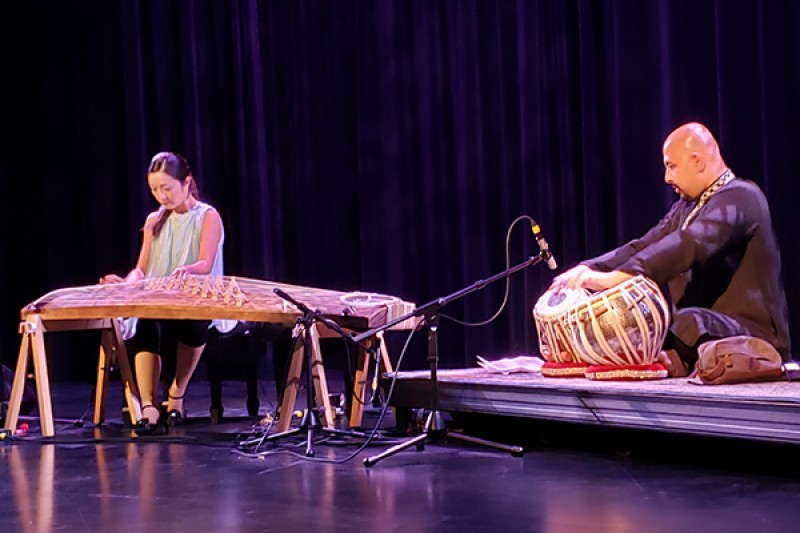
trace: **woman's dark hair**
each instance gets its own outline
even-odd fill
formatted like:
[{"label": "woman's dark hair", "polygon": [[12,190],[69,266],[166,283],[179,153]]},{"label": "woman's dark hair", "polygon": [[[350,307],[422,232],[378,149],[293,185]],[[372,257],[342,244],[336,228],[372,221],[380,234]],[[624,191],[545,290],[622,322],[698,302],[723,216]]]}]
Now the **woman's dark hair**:
[{"label": "woman's dark hair", "polygon": [[[178,180],[184,185],[187,178],[192,177],[190,184],[190,192],[196,199],[200,198],[196,181],[192,175],[190,166],[184,157],[178,153],[170,152],[161,152],[152,157],[147,173],[148,175],[155,172],[163,172]],[[161,208],[158,215],[152,227],[154,237],[159,235],[170,213],[168,209]]]}]

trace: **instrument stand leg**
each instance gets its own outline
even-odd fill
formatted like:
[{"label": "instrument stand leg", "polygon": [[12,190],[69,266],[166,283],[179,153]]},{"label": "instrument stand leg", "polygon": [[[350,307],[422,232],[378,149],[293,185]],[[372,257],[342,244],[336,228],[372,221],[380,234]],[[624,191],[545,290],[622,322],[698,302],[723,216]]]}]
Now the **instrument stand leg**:
[{"label": "instrument stand leg", "polygon": [[[303,346],[302,363],[306,377],[306,405],[300,425],[293,429],[288,429],[294,400],[292,389],[295,385],[287,384],[281,408],[281,417],[279,421],[279,432],[265,438],[265,442],[273,442],[283,438],[290,437],[300,434],[306,434],[306,446],[305,455],[312,458],[315,454],[313,437],[320,434],[350,437],[366,437],[366,435],[354,431],[340,430],[334,428],[325,380],[316,328],[314,315],[307,315],[298,319],[298,326],[302,326]],[[317,415],[316,407],[323,409],[324,424]],[[319,401],[315,403],[315,392]]]},{"label": "instrument stand leg", "polygon": [[[315,412],[314,405],[314,379],[312,375],[312,327],[313,317],[305,316],[298,319],[298,322],[303,328],[304,345],[303,350],[303,357],[306,376],[306,406],[303,413],[303,418],[299,427],[271,435],[265,439],[268,443],[273,441],[303,433],[306,433],[306,444],[305,455],[312,458],[315,454],[313,446],[313,436],[319,433],[322,426]],[[292,413],[281,413],[281,415],[290,417]]]},{"label": "instrument stand leg", "polygon": [[437,377],[438,363],[438,341],[437,334],[439,318],[437,314],[433,313],[425,316],[426,324],[428,328],[428,358],[431,374],[431,410],[427,416],[421,433],[376,455],[364,459],[363,463],[366,467],[370,467],[385,458],[396,454],[412,446],[416,446],[418,451],[422,451],[426,442],[432,442],[449,437],[459,440],[488,447],[507,452],[516,457],[522,456],[524,451],[522,447],[507,445],[454,432],[446,428],[438,408],[438,381]]},{"label": "instrument stand leg", "polygon": [[42,437],[55,437],[55,431],[44,339],[44,326],[41,318],[38,314],[28,318],[20,324],[20,331],[23,335],[9,403],[9,408],[5,423],[5,429],[15,432],[18,421],[27,372],[29,357],[33,361]]},{"label": "instrument stand leg", "polygon": [[[344,337],[346,337],[339,326],[324,318],[319,311],[314,311],[277,287],[274,292],[284,299],[290,302],[303,312],[297,323],[298,328],[302,327],[302,333],[304,338],[303,359],[306,375],[306,405],[300,427],[288,430],[291,406],[294,402],[294,386],[287,382],[279,420],[279,432],[263,439],[268,442],[302,433],[306,433],[306,456],[314,457],[313,440],[314,434],[325,433],[329,435],[367,437],[367,435],[354,431],[338,430],[333,427],[333,423],[321,355],[319,351],[318,333],[315,321],[320,321]],[[326,422],[323,427],[315,411],[314,393],[315,389]],[[295,369],[295,361],[293,357],[291,369]],[[314,373],[315,365],[319,370]],[[290,368],[290,380],[293,374]]]},{"label": "instrument stand leg", "polygon": [[[362,426],[364,410],[368,403],[374,408],[382,408],[385,398],[379,385],[380,377],[383,372],[391,373],[393,371],[383,334],[383,332],[378,332],[370,342],[370,347],[359,346],[358,353],[358,364],[355,374],[351,399],[349,422],[350,428],[358,428]],[[372,396],[371,401],[367,402],[367,385],[369,381]],[[369,377],[369,368],[372,364],[374,368],[373,375]]]}]

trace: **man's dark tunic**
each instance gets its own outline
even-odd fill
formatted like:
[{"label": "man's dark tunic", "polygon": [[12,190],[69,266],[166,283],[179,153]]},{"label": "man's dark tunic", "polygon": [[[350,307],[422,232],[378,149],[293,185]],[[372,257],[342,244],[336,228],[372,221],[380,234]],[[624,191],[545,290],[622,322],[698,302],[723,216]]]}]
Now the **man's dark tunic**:
[{"label": "man's dark tunic", "polygon": [[787,303],[781,279],[780,254],[773,230],[768,204],[762,191],[751,181],[738,178],[728,183],[707,200],[685,230],[680,227],[695,205],[694,201],[678,200],[661,221],[643,236],[603,255],[583,263],[590,267],[602,271],[617,270],[632,274],[642,274],[665,286],[673,303],[673,319],[670,332],[686,345],[695,348],[707,339],[749,334],[771,342],[786,360],[790,358]]}]

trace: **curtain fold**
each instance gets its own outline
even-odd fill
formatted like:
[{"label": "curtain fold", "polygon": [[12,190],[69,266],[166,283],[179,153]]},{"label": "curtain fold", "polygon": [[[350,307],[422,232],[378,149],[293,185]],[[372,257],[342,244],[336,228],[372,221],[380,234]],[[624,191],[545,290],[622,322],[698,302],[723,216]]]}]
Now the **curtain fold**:
[{"label": "curtain fold", "polygon": [[[509,222],[523,213],[536,218],[563,269],[640,234],[657,221],[675,197],[663,183],[661,143],[672,128],[690,119],[705,122],[718,138],[732,170],[761,184],[770,199],[783,258],[790,309],[800,303],[800,285],[794,275],[800,265],[793,234],[798,183],[794,171],[800,120],[800,5],[789,0],[725,2],[721,1],[405,0],[274,1],[232,0],[228,2],[179,1],[36,3],[0,5],[0,24],[25,28],[34,46],[19,46],[3,31],[8,95],[0,105],[3,121],[13,137],[4,144],[2,179],[10,199],[0,221],[4,244],[0,357],[8,363],[16,352],[18,308],[51,289],[94,282],[102,273],[127,271],[136,260],[144,217],[155,208],[143,175],[150,157],[159,150],[179,150],[191,162],[205,199],[220,209],[226,228],[226,271],[232,274],[327,288],[384,292],[423,304],[505,269],[504,241]],[[493,325],[471,330],[444,320],[440,332],[442,367],[472,365],[476,354],[496,356],[537,351],[531,307],[555,275],[540,264],[512,277],[509,307]],[[447,307],[445,312],[473,321],[489,317],[500,303],[504,286],[499,282]],[[524,223],[511,236],[512,265],[539,251]],[[425,366],[420,344],[410,366]],[[800,313],[792,313],[792,326],[797,336]],[[59,370],[68,375],[71,361]]]}]

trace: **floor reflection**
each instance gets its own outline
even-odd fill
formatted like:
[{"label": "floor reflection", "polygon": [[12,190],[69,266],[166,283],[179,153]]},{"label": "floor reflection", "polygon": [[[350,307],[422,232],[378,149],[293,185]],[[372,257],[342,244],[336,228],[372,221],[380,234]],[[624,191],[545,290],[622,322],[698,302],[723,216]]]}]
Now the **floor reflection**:
[{"label": "floor reflection", "polygon": [[[454,532],[507,530],[555,533],[582,531],[604,532],[743,531],[795,531],[794,507],[800,504],[800,482],[792,475],[661,461],[657,452],[644,461],[626,454],[534,448],[521,457],[459,445],[427,445],[424,451],[407,450],[366,469],[360,460],[389,446],[374,445],[350,462],[339,464],[312,462],[285,452],[257,460],[234,453],[234,436],[253,421],[217,426],[197,419],[169,437],[151,442],[130,439],[130,431],[117,427],[59,432],[61,445],[20,442],[0,445],[0,475],[8,482],[0,484],[0,523],[3,531],[41,532],[58,531],[168,531],[198,533],[214,531],[317,531],[325,533],[343,531]],[[317,444],[317,458],[333,460],[351,454],[353,447]],[[748,460],[778,452],[774,449],[764,449]],[[685,450],[695,449],[696,442],[685,442]]]}]

